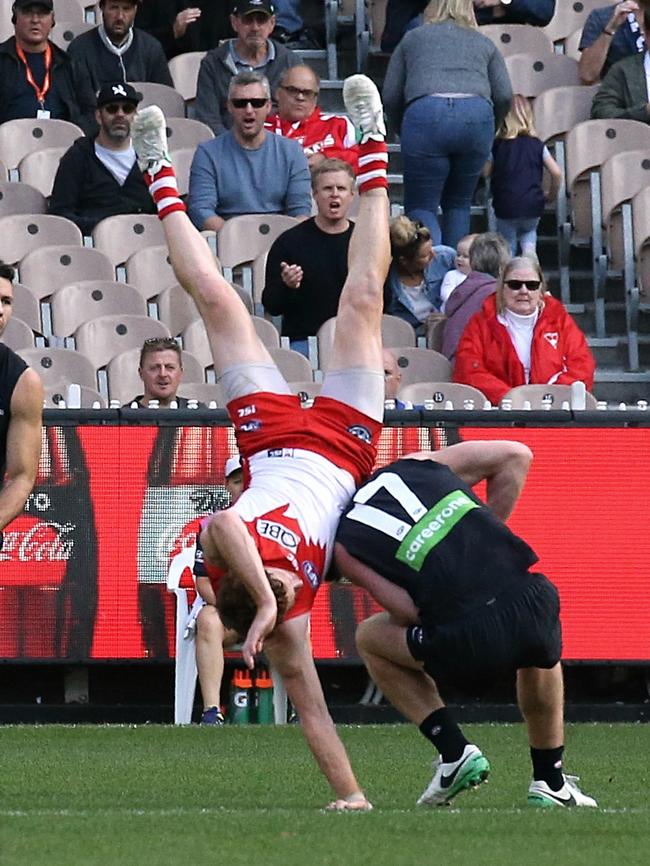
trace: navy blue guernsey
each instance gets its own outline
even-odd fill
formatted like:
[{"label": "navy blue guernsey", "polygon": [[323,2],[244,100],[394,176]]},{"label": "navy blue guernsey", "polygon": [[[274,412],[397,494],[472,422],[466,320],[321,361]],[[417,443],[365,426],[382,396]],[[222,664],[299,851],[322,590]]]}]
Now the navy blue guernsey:
[{"label": "navy blue guernsey", "polygon": [[406,589],[419,610],[422,624],[432,626],[459,619],[491,600],[523,578],[538,558],[533,550],[517,536],[447,467],[436,462],[402,459],[375,473],[356,493],[338,528],[337,539],[350,554],[390,581]]},{"label": "navy blue guernsey", "polygon": [[0,486],[1,488],[6,466],[6,452],[7,434],[10,418],[10,406],[13,393],[18,379],[28,366],[16,353],[0,342]]}]

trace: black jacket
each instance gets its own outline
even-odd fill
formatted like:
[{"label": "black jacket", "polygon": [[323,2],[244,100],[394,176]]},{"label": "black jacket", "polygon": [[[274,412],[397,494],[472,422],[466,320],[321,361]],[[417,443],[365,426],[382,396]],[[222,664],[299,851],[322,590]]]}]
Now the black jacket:
[{"label": "black jacket", "polygon": [[[160,41],[168,58],[187,52],[208,50],[218,45],[220,41],[233,35],[229,20],[230,3],[216,3],[212,0],[145,0],[139,5],[135,20],[135,26],[149,33]],[[173,33],[173,24],[178,13],[189,7],[199,7],[202,13],[199,20],[189,25],[183,38],[176,40]]]},{"label": "black jacket", "polygon": [[79,138],[62,157],[55,179],[48,213],[68,218],[75,222],[84,234],[90,234],[97,222],[115,214],[156,213],[156,208],[147,190],[137,161],[121,187],[113,175],[96,156],[93,139]]},{"label": "black jacket", "polygon": [[[78,125],[86,132],[96,129],[94,114],[95,97],[89,80],[61,49],[50,43],[53,52],[52,67],[52,86],[66,110],[55,118],[70,121]],[[9,118],[5,115],[10,98],[23,83],[25,79],[25,69],[16,52],[14,36],[0,43],[0,124]]]},{"label": "black jacket", "polygon": [[[98,30],[95,28],[76,37],[68,46],[68,55],[85,71],[95,92],[104,84],[124,79],[120,58],[108,50],[99,37]],[[174,86],[162,46],[158,40],[144,31],[134,29],[134,38],[131,46],[121,58],[126,72],[126,80],[130,82],[151,82]]]}]

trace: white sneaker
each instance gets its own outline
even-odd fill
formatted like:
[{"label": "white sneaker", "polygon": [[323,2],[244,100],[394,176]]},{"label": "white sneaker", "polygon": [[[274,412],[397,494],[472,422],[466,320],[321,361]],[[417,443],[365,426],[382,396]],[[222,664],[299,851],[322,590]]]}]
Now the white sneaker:
[{"label": "white sneaker", "polygon": [[166,119],[162,111],[157,105],[151,105],[137,112],[131,128],[132,143],[138,159],[138,163],[142,172],[147,171],[153,176],[164,166],[171,166],[171,161],[167,147]]},{"label": "white sneaker", "polygon": [[357,131],[360,143],[364,143],[370,139],[384,141],[386,134],[386,128],[383,115],[383,107],[378,89],[370,78],[362,74],[356,74],[345,79],[343,89],[343,98],[346,109]]},{"label": "white sneaker", "polygon": [[556,791],[551,790],[546,782],[542,780],[532,780],[528,790],[528,804],[539,807],[598,807],[596,800],[583,793],[578,786],[578,777],[563,774],[564,784],[560,790]]},{"label": "white sneaker", "polygon": [[443,763],[440,758],[434,764],[434,775],[431,782],[417,801],[418,805],[440,806],[449,803],[457,794],[466,789],[475,787],[487,780],[490,769],[489,762],[475,745],[468,744],[459,760],[455,762]]}]

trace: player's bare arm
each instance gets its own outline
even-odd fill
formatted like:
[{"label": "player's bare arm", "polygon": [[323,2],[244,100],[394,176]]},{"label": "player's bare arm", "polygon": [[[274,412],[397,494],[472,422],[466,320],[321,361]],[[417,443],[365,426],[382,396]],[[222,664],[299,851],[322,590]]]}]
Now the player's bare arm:
[{"label": "player's bare arm", "polygon": [[337,568],[354,584],[363,588],[390,614],[395,622],[405,626],[419,623],[419,616],[418,611],[411,598],[403,588],[387,580],[375,571],[350,554],[342,544],[337,542],[335,546],[335,556]]},{"label": "player's bare arm", "polygon": [[7,455],[5,483],[0,492],[0,531],[20,513],[35,483],[41,450],[42,425],[43,388],[39,375],[29,367],[23,372],[15,386],[11,401],[11,418],[7,433]]},{"label": "player's bare arm", "polygon": [[201,541],[206,557],[209,561],[225,563],[231,576],[241,581],[247,588],[256,605],[257,613],[249,629],[242,647],[242,653],[245,663],[251,670],[254,666],[255,655],[262,651],[265,638],[269,635],[275,626],[277,615],[277,605],[257,549],[243,521],[234,510],[228,509],[215,514],[202,532]]},{"label": "player's bare arm", "polygon": [[282,677],[289,697],[295,708],[300,719],[301,729],[319,767],[335,792],[337,799],[330,807],[342,811],[366,811],[372,807],[361,790],[354,774],[348,757],[329,713],[314,663],[308,631],[308,615],[303,615],[282,623],[267,641],[265,647],[266,655]]},{"label": "player's bare arm", "polygon": [[216,606],[216,595],[209,578],[204,576],[198,576],[196,579],[196,588],[199,595],[207,605]]},{"label": "player's bare arm", "polygon": [[522,490],[534,455],[527,446],[518,442],[503,440],[498,441],[465,442],[457,444],[436,452],[419,452],[407,455],[408,459],[431,460],[445,465],[471,487],[484,480],[487,482],[486,504],[504,521],[510,516]]}]

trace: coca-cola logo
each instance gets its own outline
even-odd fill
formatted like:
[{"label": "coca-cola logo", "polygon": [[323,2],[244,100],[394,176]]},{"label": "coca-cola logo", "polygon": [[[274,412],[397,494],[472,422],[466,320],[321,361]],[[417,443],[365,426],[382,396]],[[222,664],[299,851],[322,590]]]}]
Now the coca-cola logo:
[{"label": "coca-cola logo", "polygon": [[74,540],[73,535],[76,528],[75,524],[52,521],[39,521],[27,526],[19,526],[17,520],[9,529],[4,531],[4,541],[0,556],[0,561],[29,562],[67,562],[71,557],[74,547]]}]

